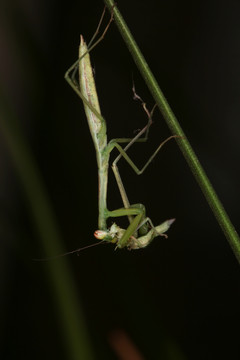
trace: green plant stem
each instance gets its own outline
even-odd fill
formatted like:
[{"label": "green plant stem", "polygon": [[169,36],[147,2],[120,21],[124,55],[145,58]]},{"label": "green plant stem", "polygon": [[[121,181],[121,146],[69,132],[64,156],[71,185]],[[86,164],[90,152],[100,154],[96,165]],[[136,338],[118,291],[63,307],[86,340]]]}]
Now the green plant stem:
[{"label": "green plant stem", "polygon": [[183,139],[176,139],[177,143],[181,150],[204,195],[227,239],[239,263],[240,263],[240,239],[218,197],[206,174],[201,165],[189,142],[181,127],[171,109],[160,88],[148,65],[136,43],[122,16],[113,0],[103,0],[111,13],[113,10],[115,22],[135,62],[147,85],[161,112],[172,134],[179,135]]},{"label": "green plant stem", "polygon": [[[56,224],[55,217],[50,205],[39,171],[27,143],[19,126],[15,115],[12,111],[10,105],[3,99],[3,93],[0,88],[0,128],[19,177],[23,187],[33,223],[37,230],[43,248],[47,256],[53,256],[64,252],[58,228]],[[63,340],[66,344],[67,358],[73,360],[85,359],[90,360],[94,359],[91,349],[90,342],[85,325],[85,323],[72,274],[66,258],[61,258],[61,260],[54,261],[54,260],[44,262],[44,266],[56,306],[58,317],[62,330],[63,336]],[[41,266],[37,262],[36,265]]]}]

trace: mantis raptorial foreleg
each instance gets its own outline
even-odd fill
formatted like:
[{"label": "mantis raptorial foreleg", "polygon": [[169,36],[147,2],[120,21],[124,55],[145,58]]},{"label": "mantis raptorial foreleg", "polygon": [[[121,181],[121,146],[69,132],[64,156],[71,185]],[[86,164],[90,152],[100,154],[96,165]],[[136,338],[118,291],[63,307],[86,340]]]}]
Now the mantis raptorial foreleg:
[{"label": "mantis raptorial foreleg", "polygon": [[[117,167],[117,163],[122,156],[137,174],[141,174],[148,166],[164,144],[169,140],[177,136],[172,136],[161,143],[143,167],[140,169],[135,165],[126,152],[135,142],[142,142],[147,140],[148,132],[150,126],[152,122],[151,115],[148,111],[145,104],[142,102],[144,108],[148,115],[148,123],[133,139],[125,138],[120,138],[114,139],[107,143],[106,127],[106,123],[101,113],[89,56],[89,51],[95,47],[103,38],[113,18],[111,14],[111,18],[102,35],[95,43],[88,48],[81,35],[79,53],[79,58],[69,69],[65,75],[66,80],[82,100],[84,105],[85,110],[90,130],[96,151],[97,162],[98,166],[99,188],[99,218],[98,222],[99,230],[95,231],[95,237],[102,240],[115,243],[118,248],[127,247],[133,249],[144,247],[151,242],[153,238],[166,232],[175,219],[168,220],[156,227],[153,226],[150,219],[145,216],[145,208],[142,204],[130,205],[128,198]],[[111,151],[115,148],[121,153],[114,161],[112,166],[123,202],[124,208],[111,211],[107,209],[107,190],[109,159]],[[123,216],[129,216],[130,223],[127,229],[122,229],[114,223],[108,230],[107,225],[107,219],[111,217],[121,217]],[[70,74],[76,75],[76,67],[78,67],[79,77],[79,84]],[[103,14],[94,36],[98,33],[103,18]],[[146,226],[147,222],[151,225],[151,230]],[[128,143],[124,148],[119,144]],[[142,236],[138,237],[138,231]],[[134,89],[135,96],[140,99],[136,94]],[[146,137],[141,137],[144,133]]]}]

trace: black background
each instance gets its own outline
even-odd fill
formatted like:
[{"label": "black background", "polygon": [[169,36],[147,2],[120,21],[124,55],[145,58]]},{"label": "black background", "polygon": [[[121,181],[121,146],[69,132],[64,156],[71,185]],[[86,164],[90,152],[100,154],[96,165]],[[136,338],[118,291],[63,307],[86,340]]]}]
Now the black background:
[{"label": "black background", "polygon": [[[68,261],[75,284],[96,359],[118,359],[111,338],[120,329],[134,343],[145,359],[240,359],[239,328],[239,306],[240,296],[239,265],[175,142],[167,144],[144,174],[139,178],[123,160],[118,164],[131,203],[141,202],[146,205],[148,215],[156,225],[169,218],[176,217],[176,221],[168,233],[169,239],[157,238],[147,249],[136,251],[115,251],[112,245],[99,246],[54,262]],[[97,26],[103,7],[102,1],[19,1],[1,1],[0,30],[1,52],[1,86],[23,130],[37,163],[58,223],[64,243],[64,252],[93,243],[93,232],[97,226],[97,175],[95,155],[82,104],[63,78],[65,71],[77,57],[80,32],[89,41]],[[239,70],[240,1],[118,1],[118,5],[137,42],[235,226],[239,228],[239,97],[240,93]],[[31,259],[47,256],[43,249],[3,135],[1,135],[0,152],[0,214],[1,232],[0,271],[2,351],[4,359],[70,359],[65,347],[57,307],[53,299],[46,262],[35,262]],[[154,103],[114,24],[112,24],[104,40],[91,54],[102,112],[107,122],[109,139],[117,137],[130,137],[146,123],[146,117],[140,105],[132,100],[131,86],[133,77],[138,94],[152,107]],[[137,144],[129,153],[139,166],[144,163],[158,144],[171,134],[157,110],[148,144]],[[111,210],[122,206],[114,178],[110,175],[108,204]]]}]

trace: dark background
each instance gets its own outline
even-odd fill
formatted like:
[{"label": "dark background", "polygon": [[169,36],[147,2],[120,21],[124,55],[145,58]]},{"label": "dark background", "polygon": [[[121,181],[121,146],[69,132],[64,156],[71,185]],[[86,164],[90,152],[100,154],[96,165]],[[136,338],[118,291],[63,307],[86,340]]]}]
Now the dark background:
[{"label": "dark background", "polygon": [[[67,261],[74,281],[96,359],[118,359],[112,340],[117,331],[124,333],[136,346],[144,359],[240,359],[239,329],[240,311],[239,265],[175,142],[167,144],[144,174],[139,178],[123,160],[119,166],[131,204],[140,202],[146,205],[148,215],[156,225],[169,218],[176,217],[176,222],[169,231],[169,239],[158,238],[146,249],[137,251],[115,250],[113,245],[99,246],[68,257],[68,259],[48,260],[53,263]],[[63,78],[65,71],[77,57],[80,32],[89,41],[97,26],[103,7],[102,1],[5,1],[1,2],[0,29],[1,55],[0,63],[1,87],[18,120],[36,161],[63,238],[64,252],[93,243],[93,232],[97,227],[97,175],[95,153],[81,102]],[[239,229],[239,137],[240,133],[239,118],[239,65],[240,1],[118,1],[118,5],[137,42],[235,226]],[[46,262],[36,262],[31,259],[48,256],[43,248],[3,134],[0,143],[0,200],[1,248],[0,252],[1,332],[3,359],[70,359],[65,347],[57,309],[48,277],[48,266]],[[146,117],[139,104],[133,101],[131,90],[133,76],[137,92],[151,108],[154,103],[114,24],[112,24],[104,40],[91,54],[102,112],[107,122],[109,139],[116,137],[129,137],[146,123]],[[130,154],[139,166],[144,163],[156,146],[170,134],[160,114],[156,110],[149,143],[136,145]],[[107,201],[111,210],[121,207],[120,195],[111,174]]]}]

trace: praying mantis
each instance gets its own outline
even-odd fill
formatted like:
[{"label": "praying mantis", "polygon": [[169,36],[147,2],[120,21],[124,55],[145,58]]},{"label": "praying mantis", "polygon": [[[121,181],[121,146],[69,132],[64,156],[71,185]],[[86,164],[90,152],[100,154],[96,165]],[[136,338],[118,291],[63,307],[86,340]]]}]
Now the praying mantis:
[{"label": "praying mantis", "polygon": [[[98,209],[99,213],[98,220],[98,229],[94,233],[95,238],[107,242],[116,244],[116,248],[121,249],[125,247],[130,250],[143,248],[150,244],[153,239],[158,236],[163,236],[168,237],[165,233],[176,219],[170,219],[157,226],[153,225],[149,217],[146,216],[145,208],[143,204],[130,204],[122,181],[118,169],[117,164],[120,159],[124,158],[137,175],[142,174],[165,143],[176,136],[171,136],[161,143],[143,167],[139,169],[128,156],[127,151],[135,142],[145,142],[148,137],[148,132],[152,122],[152,113],[147,110],[146,105],[134,91],[135,98],[141,101],[144,109],[148,116],[148,123],[134,138],[117,138],[107,142],[107,129],[105,120],[101,114],[89,53],[104,37],[113,19],[113,14],[111,14],[111,19],[99,39],[92,45],[87,46],[82,35],[80,36],[79,57],[77,61],[68,69],[65,75],[65,79],[81,99],[83,103],[90,131],[95,148],[98,170]],[[115,147],[119,152],[119,154],[112,164],[112,169],[115,176],[124,207],[114,210],[109,210],[107,206],[107,197],[108,175],[110,157],[110,153]],[[108,229],[107,222],[108,218],[117,218],[127,216],[129,220],[129,225],[126,230],[113,223]],[[103,13],[93,38],[97,35],[104,15],[105,9]],[[78,83],[74,78],[78,70],[79,76]],[[122,144],[127,144],[123,149]]]}]

